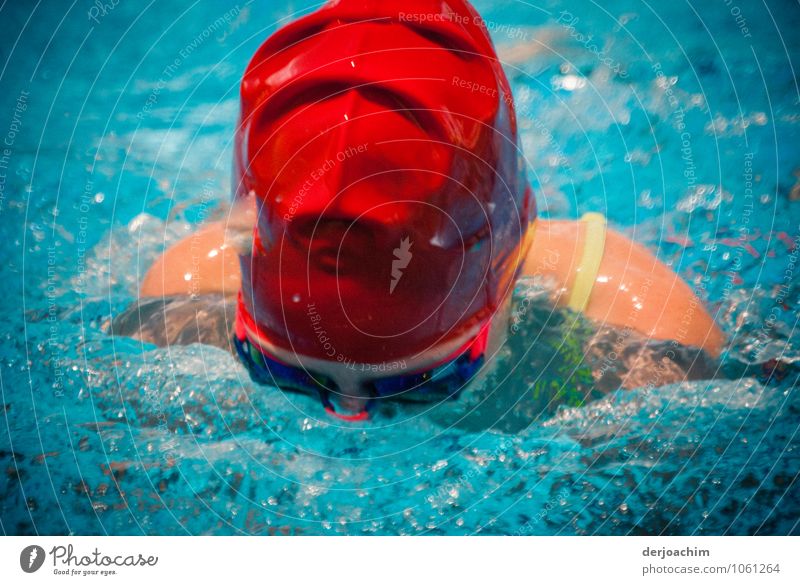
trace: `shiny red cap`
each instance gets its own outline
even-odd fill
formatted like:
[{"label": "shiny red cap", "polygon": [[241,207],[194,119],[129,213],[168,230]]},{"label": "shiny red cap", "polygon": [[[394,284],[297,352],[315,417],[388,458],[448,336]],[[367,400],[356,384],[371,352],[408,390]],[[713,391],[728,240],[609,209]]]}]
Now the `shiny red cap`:
[{"label": "shiny red cap", "polygon": [[260,47],[246,71],[241,86],[242,111],[236,139],[235,176],[237,197],[256,195],[259,215],[252,256],[242,257],[244,311],[268,342],[299,355],[339,361],[374,364],[408,358],[485,324],[512,288],[525,251],[527,228],[535,216],[535,205],[526,182],[510,88],[481,18],[464,0],[338,0],[278,31]]}]

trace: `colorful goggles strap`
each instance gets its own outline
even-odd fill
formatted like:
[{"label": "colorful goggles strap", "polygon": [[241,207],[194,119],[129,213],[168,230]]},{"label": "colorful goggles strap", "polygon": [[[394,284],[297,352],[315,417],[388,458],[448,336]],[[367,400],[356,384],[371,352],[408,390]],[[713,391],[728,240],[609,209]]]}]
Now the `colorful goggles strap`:
[{"label": "colorful goggles strap", "polygon": [[362,421],[368,419],[368,410],[373,406],[376,398],[396,398],[402,400],[408,392],[419,396],[440,399],[457,399],[464,386],[477,374],[484,362],[491,322],[486,323],[475,338],[444,359],[424,371],[374,379],[369,382],[375,396],[367,402],[367,407],[362,411],[353,415],[347,415],[337,412],[330,398],[331,389],[336,384],[327,377],[309,372],[302,368],[286,364],[270,356],[263,343],[258,343],[258,337],[264,338],[244,308],[240,292],[236,315],[235,332],[233,340],[237,353],[256,383],[279,386],[292,390],[317,394],[326,412],[335,417],[348,422]]},{"label": "colorful goggles strap", "polygon": [[303,369],[285,365],[266,356],[246,339],[240,339],[235,335],[233,341],[239,357],[248,370],[253,380],[260,384],[271,385],[277,385],[290,390],[295,390],[305,393],[316,393],[319,397],[325,411],[339,419],[348,422],[356,422],[368,419],[368,410],[371,405],[370,401],[366,409],[353,415],[347,415],[337,412],[330,399],[328,387],[332,382],[328,380],[315,377]]}]

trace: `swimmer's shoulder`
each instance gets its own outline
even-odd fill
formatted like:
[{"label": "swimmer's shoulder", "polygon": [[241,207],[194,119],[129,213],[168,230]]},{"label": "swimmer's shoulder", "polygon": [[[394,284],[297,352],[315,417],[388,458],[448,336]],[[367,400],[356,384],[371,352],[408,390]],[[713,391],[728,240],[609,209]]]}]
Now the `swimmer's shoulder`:
[{"label": "swimmer's shoulder", "polygon": [[140,295],[144,297],[164,297],[191,296],[215,294],[227,295],[236,294],[241,286],[239,251],[233,244],[227,226],[221,222],[215,222],[207,225],[171,246],[154,262],[145,275],[140,286]]}]

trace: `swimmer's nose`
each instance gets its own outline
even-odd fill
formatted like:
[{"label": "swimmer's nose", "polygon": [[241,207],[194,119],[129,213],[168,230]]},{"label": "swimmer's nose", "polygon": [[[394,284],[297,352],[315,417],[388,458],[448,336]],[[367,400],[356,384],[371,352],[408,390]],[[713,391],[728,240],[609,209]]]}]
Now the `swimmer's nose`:
[{"label": "swimmer's nose", "polygon": [[358,413],[364,411],[367,407],[372,395],[368,388],[363,384],[355,382],[339,382],[339,392],[333,396],[337,409],[341,409],[350,413]]},{"label": "swimmer's nose", "polygon": [[369,399],[367,398],[355,397],[343,395],[336,400],[337,406],[346,411],[353,413],[358,413],[366,409]]}]

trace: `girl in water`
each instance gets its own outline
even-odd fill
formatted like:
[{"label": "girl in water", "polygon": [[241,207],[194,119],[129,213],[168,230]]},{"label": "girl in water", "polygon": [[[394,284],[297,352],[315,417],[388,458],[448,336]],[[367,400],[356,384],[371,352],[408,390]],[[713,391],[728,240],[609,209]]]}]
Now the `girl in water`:
[{"label": "girl in water", "polygon": [[[234,203],[226,221],[209,225],[165,251],[143,278],[140,304],[115,319],[112,331],[161,345],[201,342],[227,348],[238,356],[257,382],[317,395],[326,411],[344,420],[362,420],[380,400],[435,401],[455,399],[479,374],[489,372],[510,332],[525,322],[511,300],[517,279],[531,275],[549,286],[549,305],[583,313],[598,328],[581,341],[577,359],[614,364],[590,369],[594,390],[642,385],[656,371],[659,385],[705,374],[702,356],[718,357],[725,338],[686,283],[645,249],[608,227],[602,215],[589,213],[579,221],[547,221],[537,218],[535,200],[525,177],[525,159],[518,145],[517,119],[509,85],[482,20],[466,0],[371,1],[336,0],[275,33],[257,50],[241,83],[241,115],[235,138]],[[576,403],[575,397],[553,390],[546,404]]]}]

